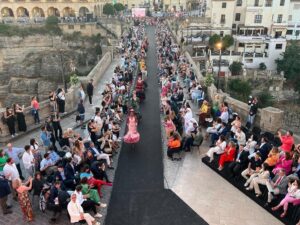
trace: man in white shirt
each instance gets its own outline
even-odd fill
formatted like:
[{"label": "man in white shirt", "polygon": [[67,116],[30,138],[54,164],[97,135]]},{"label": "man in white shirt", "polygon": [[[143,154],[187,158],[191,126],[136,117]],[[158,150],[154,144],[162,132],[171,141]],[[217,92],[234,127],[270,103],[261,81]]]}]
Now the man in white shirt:
[{"label": "man in white shirt", "polygon": [[44,155],[44,159],[41,161],[40,165],[40,169],[42,172],[45,171],[47,175],[51,175],[53,173],[57,171],[57,166],[55,166],[55,162],[53,162],[53,160],[51,158],[49,153],[45,153]]},{"label": "man in white shirt", "polygon": [[91,140],[90,145],[90,149],[92,153],[94,156],[95,158],[96,156],[97,160],[105,159],[108,166],[108,168],[112,169],[111,165],[111,161],[109,156],[111,155],[104,153],[100,151],[99,153],[98,149],[95,146],[93,142]]},{"label": "man in white shirt", "polygon": [[229,117],[228,108],[226,107],[224,107],[224,111],[222,112],[220,117],[222,121],[223,122],[227,124],[229,119]]},{"label": "man in white shirt", "polygon": [[22,148],[12,147],[14,146],[10,143],[7,144],[7,149],[5,149],[5,151],[8,155],[9,157],[13,159],[14,163],[16,166],[20,175],[20,177],[23,181],[24,180],[24,176],[23,178],[22,173],[20,165],[20,157],[19,159],[20,155],[24,152],[24,149]]},{"label": "man in white shirt", "polygon": [[34,164],[35,160],[33,155],[31,149],[30,145],[27,145],[24,147],[25,151],[23,155],[22,159],[25,169],[29,176],[33,177],[34,175]]},{"label": "man in white shirt", "polygon": [[12,182],[16,179],[20,179],[20,176],[16,166],[13,159],[12,158],[8,158],[6,163],[4,167],[3,168],[3,172],[5,177],[9,182],[10,187],[11,191],[11,194],[8,195],[7,205],[12,205],[12,198],[16,200],[17,200],[17,195],[15,190],[12,186]]},{"label": "man in white shirt", "polygon": [[82,206],[78,203],[76,194],[72,194],[71,196],[71,200],[68,204],[67,209],[70,216],[70,222],[73,223],[75,223],[84,220],[86,221],[88,225],[100,225],[100,223],[95,220],[89,213],[84,213]]},{"label": "man in white shirt", "polygon": [[237,141],[239,146],[240,145],[245,146],[246,144],[246,137],[245,133],[240,129],[242,128],[237,128],[236,132],[234,136],[234,137]]}]

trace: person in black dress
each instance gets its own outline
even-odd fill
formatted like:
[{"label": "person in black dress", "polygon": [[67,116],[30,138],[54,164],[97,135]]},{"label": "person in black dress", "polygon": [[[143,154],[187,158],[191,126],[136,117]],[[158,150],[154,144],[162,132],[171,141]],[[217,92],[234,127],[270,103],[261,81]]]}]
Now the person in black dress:
[{"label": "person in black dress", "polygon": [[16,116],[18,126],[18,130],[21,131],[25,132],[27,131],[27,127],[25,119],[24,110],[24,104],[22,107],[17,104],[14,104],[13,109],[14,107],[14,113]]},{"label": "person in black dress", "polygon": [[91,79],[88,84],[87,87],[87,94],[89,98],[89,102],[92,106],[92,100],[94,88],[93,81],[93,79]]},{"label": "person in black dress", "polygon": [[57,141],[58,140],[62,139],[62,128],[60,122],[61,119],[60,118],[59,114],[56,112],[54,112],[54,115],[52,117],[52,125],[54,130],[54,134]]},{"label": "person in black dress", "polygon": [[13,138],[16,134],[15,129],[15,117],[13,113],[12,109],[11,109],[8,107],[7,107],[5,112],[4,113],[4,118],[7,125],[10,133]]}]

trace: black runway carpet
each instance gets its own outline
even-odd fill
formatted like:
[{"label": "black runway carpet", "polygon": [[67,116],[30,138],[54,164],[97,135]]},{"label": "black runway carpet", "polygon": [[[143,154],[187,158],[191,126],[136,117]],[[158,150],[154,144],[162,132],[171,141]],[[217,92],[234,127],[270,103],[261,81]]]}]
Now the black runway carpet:
[{"label": "black runway carpet", "polygon": [[203,225],[207,223],[171,191],[164,189],[163,174],[161,127],[160,122],[159,89],[158,82],[156,76],[157,68],[155,38],[155,27],[147,27],[147,35],[150,43],[147,60],[148,74],[148,88],[146,92],[146,101],[141,105],[142,121],[140,122],[139,129],[141,139],[134,149],[127,145],[123,144],[120,154],[119,160],[114,182],[111,199],[108,207],[108,211],[104,225],[187,225]]}]

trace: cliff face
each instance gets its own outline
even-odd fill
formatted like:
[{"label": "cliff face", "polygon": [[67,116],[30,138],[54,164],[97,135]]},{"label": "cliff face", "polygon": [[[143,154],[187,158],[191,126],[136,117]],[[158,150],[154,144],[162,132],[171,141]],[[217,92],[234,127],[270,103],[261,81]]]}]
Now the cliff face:
[{"label": "cliff face", "polygon": [[30,104],[31,96],[36,95],[40,101],[47,98],[49,91],[54,90],[62,83],[62,70],[66,76],[70,74],[72,67],[76,67],[80,66],[79,60],[86,59],[93,62],[96,61],[96,54],[92,50],[95,44],[85,40],[67,41],[61,37],[45,36],[38,35],[34,36],[29,36],[24,38],[20,37],[0,37],[0,106],[3,107],[9,106],[14,103],[18,103],[26,106]]}]

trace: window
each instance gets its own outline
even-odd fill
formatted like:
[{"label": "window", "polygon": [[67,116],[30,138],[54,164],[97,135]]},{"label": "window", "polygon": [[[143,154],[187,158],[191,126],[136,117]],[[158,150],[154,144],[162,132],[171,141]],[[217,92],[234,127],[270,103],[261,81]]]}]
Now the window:
[{"label": "window", "polygon": [[232,24],[232,28],[235,29],[237,27],[236,24]]},{"label": "window", "polygon": [[80,25],[80,29],[85,29],[87,27],[84,25]]},{"label": "window", "polygon": [[68,25],[69,30],[70,29],[74,29],[74,25]]},{"label": "window", "polygon": [[235,16],[235,21],[240,21],[240,18],[241,14],[240,13],[236,13]]},{"label": "window", "polygon": [[279,14],[277,18],[277,23],[282,23],[282,19],[283,15],[281,14]]},{"label": "window", "polygon": [[255,15],[255,18],[254,23],[262,23],[262,15]]},{"label": "window", "polygon": [[223,24],[225,23],[225,14],[221,14],[221,18],[220,23]]},{"label": "window", "polygon": [[254,6],[259,6],[259,0],[255,0]]},{"label": "window", "polygon": [[282,49],[282,44],[276,44],[275,47],[275,49]]},{"label": "window", "polygon": [[284,6],[285,2],[285,0],[280,0],[280,6]]},{"label": "window", "polygon": [[288,18],[289,21],[292,21],[292,15],[289,15]]},{"label": "window", "polygon": [[269,48],[269,44],[267,43],[266,42],[265,49],[268,49]]},{"label": "window", "polygon": [[220,36],[223,37],[224,35],[224,31],[220,31]]},{"label": "window", "polygon": [[300,30],[296,30],[295,35],[295,36],[299,36],[300,32]]},{"label": "window", "polygon": [[242,0],[237,0],[236,5],[237,6],[242,6]]},{"label": "window", "polygon": [[272,0],[266,0],[265,5],[265,7],[272,7]]},{"label": "window", "polygon": [[293,34],[293,30],[287,30],[286,33],[286,35],[292,35]]},{"label": "window", "polygon": [[226,8],[227,4],[228,3],[224,2],[222,4],[222,8]]},{"label": "window", "polygon": [[238,47],[245,47],[245,44],[244,43],[240,43],[239,42]]}]

